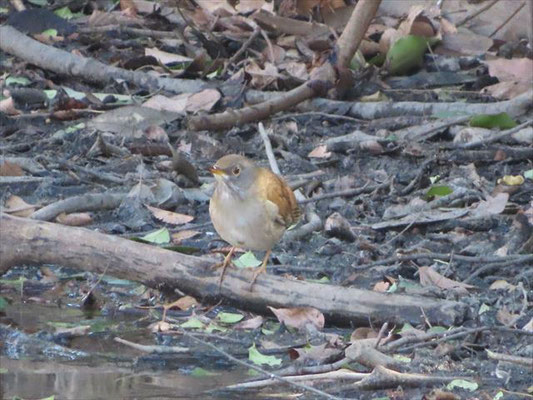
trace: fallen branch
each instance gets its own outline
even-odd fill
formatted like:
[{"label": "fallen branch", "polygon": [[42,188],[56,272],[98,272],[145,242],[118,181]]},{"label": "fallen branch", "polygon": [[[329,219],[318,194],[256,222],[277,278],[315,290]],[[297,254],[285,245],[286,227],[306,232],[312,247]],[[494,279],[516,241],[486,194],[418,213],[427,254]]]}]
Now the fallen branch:
[{"label": "fallen branch", "polygon": [[15,265],[32,264],[57,264],[99,274],[106,270],[108,274],[116,277],[137,281],[154,288],[177,288],[183,292],[208,301],[223,299],[244,309],[269,313],[267,306],[280,307],[313,307],[322,311],[331,323],[354,323],[367,324],[369,319],[378,323],[388,322],[400,324],[408,322],[414,325],[425,323],[425,316],[431,324],[447,326],[461,324],[468,315],[468,306],[458,302],[405,295],[387,294],[364,290],[305,282],[264,274],[259,277],[252,292],[249,283],[254,271],[229,269],[219,291],[218,286],[219,274],[211,268],[216,261],[209,258],[190,256],[85,229],[15,217],[1,213],[0,220],[3,235],[0,245],[0,274]]},{"label": "fallen branch", "polygon": [[149,90],[164,89],[175,93],[196,92],[209,86],[205,82],[198,80],[192,80],[156,77],[142,72],[128,70],[106,65],[96,60],[80,56],[39,42],[20,32],[14,28],[6,25],[0,27],[0,49],[38,67],[54,72],[61,75],[77,77],[100,84],[110,84],[117,80],[123,80]]},{"label": "fallen branch", "polygon": [[[218,114],[195,116],[188,118],[187,123],[189,130],[218,130],[264,119],[278,112],[286,110],[306,100],[320,95],[328,90],[328,84],[334,86],[336,79],[336,72],[331,62],[327,61],[312,72],[312,78],[300,86],[274,98],[255,105],[237,110],[228,110]],[[380,4],[381,0],[359,0],[338,42],[338,60],[337,67],[346,68],[362,40],[367,29]]]}]

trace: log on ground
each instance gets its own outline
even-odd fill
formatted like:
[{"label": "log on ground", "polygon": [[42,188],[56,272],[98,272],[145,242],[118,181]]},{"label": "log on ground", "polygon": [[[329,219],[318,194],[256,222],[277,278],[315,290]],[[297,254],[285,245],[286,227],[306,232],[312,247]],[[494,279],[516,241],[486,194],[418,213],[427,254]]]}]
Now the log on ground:
[{"label": "log on ground", "polygon": [[220,270],[211,270],[215,260],[205,257],[194,257],[82,228],[75,228],[52,223],[15,217],[1,213],[0,218],[1,239],[0,244],[0,273],[7,271],[10,267],[31,264],[50,264],[61,265],[98,274],[105,273],[119,278],[134,280],[156,289],[176,288],[205,302],[214,302],[222,299],[242,309],[271,314],[267,307],[315,307],[324,313],[328,322],[344,324],[353,323],[366,325],[370,322],[377,324],[385,322],[420,324],[427,320],[431,324],[449,326],[461,324],[468,316],[467,304],[445,300],[404,295],[382,293],[346,287],[292,280],[268,274],[260,275],[250,292],[250,281],[253,271],[229,268],[219,291],[218,284]]}]

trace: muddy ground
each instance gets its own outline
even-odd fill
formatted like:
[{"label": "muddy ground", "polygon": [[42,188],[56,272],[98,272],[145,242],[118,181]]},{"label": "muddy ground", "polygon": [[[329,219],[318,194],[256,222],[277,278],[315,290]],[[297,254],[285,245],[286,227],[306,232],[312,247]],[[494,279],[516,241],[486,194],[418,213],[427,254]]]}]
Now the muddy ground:
[{"label": "muddy ground", "polygon": [[[531,359],[533,352],[531,303],[533,270],[532,248],[533,180],[527,177],[519,185],[500,182],[506,176],[522,176],[533,168],[533,143],[511,137],[469,149],[457,148],[457,137],[467,124],[451,124],[422,141],[399,140],[412,127],[422,129],[433,121],[428,117],[392,117],[367,121],[320,111],[300,112],[292,110],[264,121],[283,175],[308,198],[355,188],[374,188],[355,195],[336,195],[301,206],[319,215],[323,225],[311,234],[276,245],[267,273],[336,285],[461,301],[469,306],[462,327],[488,329],[471,334],[396,352],[409,360],[400,370],[432,376],[457,376],[478,384],[473,390],[449,387],[445,383],[360,391],[350,381],[336,380],[318,383],[314,387],[340,398],[369,399],[521,399],[532,397],[531,364],[526,366],[489,356],[491,352]],[[261,353],[279,358],[281,365],[261,367],[274,372],[290,366],[328,364],[340,359],[354,329],[362,327],[347,321],[333,325],[327,321],[321,332],[298,330],[280,324],[273,314],[266,315],[262,325],[251,329],[236,329],[234,323],[217,320],[218,313],[241,314],[246,320],[257,316],[237,307],[201,302],[186,310],[169,309],[166,326],[161,330],[162,306],[187,294],[157,290],[135,282],[73,270],[67,265],[17,265],[3,275],[0,282],[1,398],[43,398],[53,395],[60,399],[125,398],[292,398],[321,398],[318,394],[279,384],[260,389],[227,390],[227,386],[259,378],[259,374],[174,329],[186,329],[225,352],[249,363],[249,349],[255,343]],[[208,203],[213,181],[206,169],[224,154],[240,153],[268,168],[264,144],[255,123],[217,132],[187,130],[183,117],[143,130],[141,136],[112,132],[109,119],[105,129],[89,125],[91,120],[117,107],[113,93],[139,101],[152,93],[119,81],[112,85],[94,85],[77,78],[57,76],[14,57],[2,55],[1,74],[26,77],[34,90],[67,87],[82,93],[109,93],[107,101],[91,104],[68,121],[56,118],[57,102],[46,107],[18,100],[23,115],[9,116],[0,112],[0,151],[5,160],[0,195],[6,210],[13,195],[38,208],[65,199],[91,193],[131,193],[116,207],[106,210],[81,211],[84,228],[136,240],[165,226],[171,233],[188,232],[173,241],[174,250],[197,256],[223,257],[217,250],[228,250],[209,222]],[[451,87],[441,99],[438,92],[393,89],[374,74],[358,89],[361,94],[381,83],[380,91],[392,101],[448,102],[489,103],[496,99],[477,94],[488,72],[474,62],[471,82]],[[81,45],[90,55],[111,63],[114,57],[139,55],[136,46],[123,50],[117,43],[131,43],[132,37],[120,32],[109,47],[90,46],[92,35],[60,45],[70,51]],[[148,354],[113,341],[117,336],[138,344],[189,347],[184,354]],[[193,221],[178,226],[158,220],[145,204],[194,217]],[[388,326],[389,340],[439,329],[423,324],[416,326]],[[316,150],[328,140],[356,131],[375,136],[375,142],[348,141]],[[170,143],[195,168],[199,182],[187,178],[166,145]],[[339,351],[310,357],[295,356],[295,350],[325,344]],[[436,207],[428,207],[422,219],[419,207],[449,196]],[[369,368],[355,362],[346,364],[352,371],[369,372]],[[420,267],[427,267],[441,275],[432,279]],[[515,118],[519,124],[531,119],[531,112]],[[201,327],[180,327],[190,321],[201,321]],[[37,96],[16,85],[21,96]],[[374,334],[381,329],[368,319]],[[23,166],[7,171],[6,164]],[[68,253],[69,248],[58,248],[57,252]],[[430,190],[438,185],[445,193]]]}]

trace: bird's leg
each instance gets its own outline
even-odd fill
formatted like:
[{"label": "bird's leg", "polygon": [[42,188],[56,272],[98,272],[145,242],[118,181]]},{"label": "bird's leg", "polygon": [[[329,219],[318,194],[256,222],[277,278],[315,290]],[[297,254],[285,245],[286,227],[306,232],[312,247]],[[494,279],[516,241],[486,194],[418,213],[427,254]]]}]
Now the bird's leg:
[{"label": "bird's leg", "polygon": [[256,280],[259,275],[266,272],[267,266],[268,261],[271,253],[271,249],[268,249],[266,253],[262,263],[261,267],[257,269],[254,273],[253,277],[250,284],[250,291],[253,286]]},{"label": "bird's leg", "polygon": [[222,283],[225,272],[227,267],[231,262],[231,258],[236,249],[236,247],[232,246],[230,250],[224,259],[223,263],[216,264],[213,268],[217,268],[222,267],[222,271],[220,276],[218,285],[220,289]]}]

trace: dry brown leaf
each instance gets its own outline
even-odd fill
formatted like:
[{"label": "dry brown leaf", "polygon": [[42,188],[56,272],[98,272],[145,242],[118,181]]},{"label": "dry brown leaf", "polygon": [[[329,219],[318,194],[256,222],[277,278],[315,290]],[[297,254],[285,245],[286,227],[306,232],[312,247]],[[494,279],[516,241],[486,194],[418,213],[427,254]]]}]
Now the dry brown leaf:
[{"label": "dry brown leaf", "polygon": [[504,81],[488,86],[484,87],[481,91],[482,94],[487,94],[497,99],[505,100],[506,99],[511,99],[520,95],[530,90],[530,86],[520,81]]},{"label": "dry brown leaf", "polygon": [[167,134],[165,130],[161,127],[157,125],[151,125],[143,131],[147,139],[157,142],[169,142],[169,139]]},{"label": "dry brown leaf", "polygon": [[306,324],[311,324],[321,330],[324,326],[325,322],[324,315],[320,311],[315,308],[310,307],[282,308],[277,309],[269,306],[268,308],[274,313],[279,321],[289,327],[300,329],[305,328]]},{"label": "dry brown leaf", "polygon": [[271,45],[273,46],[267,46],[263,49],[262,54],[265,59],[274,64],[278,64],[282,62],[284,60],[286,52],[281,46],[275,45]]},{"label": "dry brown leaf", "polygon": [[251,329],[251,330],[259,328],[263,323],[265,319],[261,316],[257,316],[252,318],[242,321],[234,326],[234,329],[241,329],[239,330]]},{"label": "dry brown leaf", "polygon": [[508,326],[512,325],[515,320],[516,316],[516,315],[508,311],[508,310],[504,305],[504,307],[497,311],[496,318],[500,323],[506,326]]},{"label": "dry brown leaf", "polygon": [[373,288],[373,291],[380,292],[386,292],[390,287],[390,283],[388,282],[380,281],[376,283]]},{"label": "dry brown leaf", "polygon": [[187,295],[187,296],[182,297],[173,303],[173,305],[184,311],[185,311],[194,306],[194,307],[198,305],[199,304],[195,298]]},{"label": "dry brown leaf", "polygon": [[324,343],[319,345],[302,348],[293,348],[289,350],[289,357],[293,360],[298,359],[299,362],[303,364],[312,363],[324,364],[328,363],[331,359],[339,354],[340,350],[336,348],[329,347],[327,343]]},{"label": "dry brown leaf", "polygon": [[137,17],[137,9],[135,5],[132,0],[120,0],[120,8],[122,11],[123,15],[130,17]]},{"label": "dry brown leaf", "polygon": [[508,282],[504,280],[496,280],[490,285],[489,289],[492,290],[505,289],[503,290],[513,291],[518,287],[514,285],[513,285]]},{"label": "dry brown leaf", "polygon": [[332,153],[327,151],[327,145],[319,145],[319,146],[312,150],[308,155],[308,157],[313,158],[327,158],[331,157]]},{"label": "dry brown leaf", "polygon": [[250,75],[252,79],[250,83],[254,88],[259,89],[263,89],[268,86],[277,81],[280,76],[276,67],[276,66],[271,63],[265,63],[262,69],[258,64],[254,62],[250,62],[245,68],[245,72]]},{"label": "dry brown leaf", "polygon": [[162,110],[180,113],[184,114],[188,99],[192,94],[190,93],[185,93],[169,98],[162,95],[156,95],[151,98],[143,103],[143,106],[158,110]]},{"label": "dry brown leaf", "polygon": [[171,328],[171,324],[167,323],[169,322],[162,321],[158,321],[154,323],[149,325],[149,327],[150,331],[154,333],[165,332],[169,331]]},{"label": "dry brown leaf", "polygon": [[290,76],[295,78],[299,80],[305,81],[309,79],[309,74],[307,70],[307,68],[305,64],[300,62],[288,62],[282,65],[285,70]]},{"label": "dry brown leaf", "polygon": [[211,110],[221,98],[221,94],[218,90],[214,89],[206,89],[194,94],[189,97],[185,108],[187,112],[194,113],[201,111],[205,111],[207,112]]},{"label": "dry brown leaf", "polygon": [[160,62],[163,64],[168,64],[178,62],[191,62],[194,60],[191,58],[176,54],[163,51],[156,48],[145,48],[145,56],[152,56],[156,58]]},{"label": "dry brown leaf", "polygon": [[22,113],[20,111],[16,109],[14,101],[12,97],[9,97],[2,100],[0,100],[0,111],[9,115],[18,115]]},{"label": "dry brown leaf", "polygon": [[529,88],[533,79],[533,60],[526,58],[522,58],[504,59],[500,58],[498,59],[488,60],[483,62],[489,67],[489,75],[497,78],[501,81],[521,81],[529,84]]},{"label": "dry brown leaf", "polygon": [[402,36],[410,35],[414,35],[427,37],[431,37],[435,35],[436,31],[434,25],[429,17],[424,13],[425,9],[423,5],[415,5],[410,8],[406,20],[402,22],[398,28],[398,30]]},{"label": "dry brown leaf", "polygon": [[371,328],[367,327],[359,327],[354,330],[351,335],[350,340],[352,342],[358,340],[373,338],[377,338],[378,334],[378,332]]},{"label": "dry brown leaf", "polygon": [[184,230],[172,234],[171,236],[173,244],[178,244],[187,239],[189,239],[201,233],[200,231],[192,230]]},{"label": "dry brown leaf", "polygon": [[23,169],[17,164],[6,161],[4,161],[0,163],[0,176],[21,176],[25,175]]},{"label": "dry brown leaf", "polygon": [[58,223],[69,226],[83,226],[91,224],[93,221],[91,216],[87,213],[70,213],[72,214],[61,213],[55,219]]},{"label": "dry brown leaf", "polygon": [[476,208],[472,211],[471,216],[473,217],[480,218],[492,215],[496,215],[503,212],[507,204],[509,197],[509,193],[499,193],[493,197],[488,195],[486,201],[481,201]]},{"label": "dry brown leaf", "polygon": [[195,218],[188,215],[172,212],[155,207],[150,206],[145,204],[145,206],[153,213],[154,217],[166,223],[177,225],[179,225],[191,222]]},{"label": "dry brown leaf", "polygon": [[443,276],[433,269],[429,267],[420,267],[419,272],[420,282],[422,286],[434,286],[438,287],[442,289],[469,289],[474,287],[474,286],[456,281],[450,279]]},{"label": "dry brown leaf", "polygon": [[27,203],[20,197],[15,195],[11,195],[6,201],[4,207],[4,212],[8,213],[15,216],[24,217],[29,217],[35,210],[36,206]]},{"label": "dry brown leaf", "polygon": [[493,40],[485,36],[476,34],[475,33],[464,28],[460,28],[456,34],[445,34],[442,39],[440,46],[435,49],[435,52],[441,54],[453,54],[473,56],[485,54],[493,44]]}]

